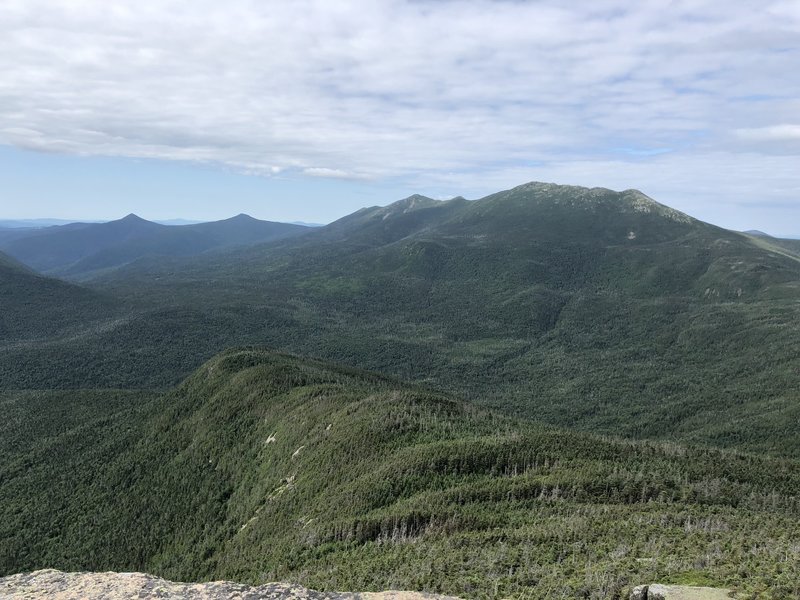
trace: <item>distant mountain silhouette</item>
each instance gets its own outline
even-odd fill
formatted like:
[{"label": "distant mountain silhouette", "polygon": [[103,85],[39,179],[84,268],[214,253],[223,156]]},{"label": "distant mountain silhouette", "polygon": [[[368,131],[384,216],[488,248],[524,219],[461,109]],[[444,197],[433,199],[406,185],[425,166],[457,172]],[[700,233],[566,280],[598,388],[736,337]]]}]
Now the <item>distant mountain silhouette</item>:
[{"label": "distant mountain silhouette", "polygon": [[0,220],[0,229],[8,228],[9,229],[15,229],[20,228],[24,229],[35,228],[41,228],[45,227],[65,225],[76,222],[75,220],[43,218],[39,218],[35,219],[8,219]]},{"label": "distant mountain silhouette", "polygon": [[163,225],[146,220],[134,214],[130,214],[121,219],[104,223],[75,223],[63,226],[22,230],[10,230],[0,235],[0,249],[41,273],[84,279],[92,274],[125,265],[145,256],[190,256],[225,247],[243,246],[276,240],[304,233],[308,228],[290,224],[261,221],[242,214],[226,220],[177,226]]}]

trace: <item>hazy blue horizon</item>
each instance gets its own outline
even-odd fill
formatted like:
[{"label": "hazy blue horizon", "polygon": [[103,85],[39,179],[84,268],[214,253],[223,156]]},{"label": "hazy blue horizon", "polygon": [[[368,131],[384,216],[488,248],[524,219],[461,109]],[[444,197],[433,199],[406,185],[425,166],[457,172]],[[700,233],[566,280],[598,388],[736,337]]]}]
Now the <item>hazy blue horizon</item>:
[{"label": "hazy blue horizon", "polygon": [[154,221],[179,217],[213,221],[241,212],[272,221],[329,222],[365,206],[380,205],[417,193],[436,198],[477,198],[530,181],[640,190],[658,201],[706,221],[734,230],[757,229],[776,235],[798,234],[800,207],[800,4],[792,0],[729,4],[718,1],[632,3],[612,0],[566,6],[557,1],[511,2],[358,1],[339,5],[308,0],[269,6],[244,0],[184,2],[169,0],[124,3],[11,0],[0,7],[0,177],[2,218],[114,218],[132,211]]},{"label": "hazy blue horizon", "polygon": [[[222,220],[234,217],[240,214],[245,214],[257,219],[287,223],[298,224],[313,227],[324,226],[367,206],[382,206],[405,198],[413,194],[409,194],[403,197],[394,198],[387,202],[378,202],[368,205],[360,206],[351,211],[324,222],[320,221],[286,220],[262,217],[243,211],[232,212],[229,214],[214,218],[204,219],[184,215],[167,218],[162,217],[152,218],[138,211],[134,210],[106,218],[78,218],[68,219],[48,217],[35,217],[31,218],[19,217],[7,217],[0,213],[0,228],[7,227],[6,222],[33,222],[38,221],[49,222],[53,225],[64,225],[74,223],[103,223],[118,220],[132,214],[147,220],[170,226],[178,226]],[[725,227],[725,225],[704,219],[700,220],[735,231],[743,232],[752,231],[766,234],[775,237],[794,239],[800,239],[800,232],[789,229],[783,230],[779,233],[751,226],[743,227]],[[691,217],[698,218],[698,216],[687,212]],[[468,198],[468,200],[477,200],[481,198]],[[445,200],[450,198],[436,198],[440,200]],[[39,227],[50,226],[43,224]]]}]

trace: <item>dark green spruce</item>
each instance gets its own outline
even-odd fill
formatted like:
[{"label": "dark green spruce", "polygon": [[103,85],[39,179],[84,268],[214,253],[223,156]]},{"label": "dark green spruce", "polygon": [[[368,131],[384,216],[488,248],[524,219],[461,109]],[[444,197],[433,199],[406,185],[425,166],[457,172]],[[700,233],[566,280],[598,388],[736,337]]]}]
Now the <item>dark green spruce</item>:
[{"label": "dark green spruce", "polygon": [[434,387],[501,411],[557,425],[636,438],[678,440],[800,457],[800,440],[794,432],[800,413],[797,397],[800,350],[799,321],[800,259],[789,242],[731,232],[693,219],[632,190],[622,192],[532,183],[473,202],[462,199],[440,202],[416,195],[386,207],[368,208],[299,237],[191,258],[143,258],[88,282],[94,290],[116,297],[122,308],[113,326],[87,323],[85,335],[54,339],[45,344],[0,346],[0,384],[7,389],[85,387],[164,388],[173,385],[219,351],[240,344],[258,344],[369,369]]},{"label": "dark green spruce", "polygon": [[250,582],[289,580],[325,590],[419,589],[476,598],[624,598],[633,585],[655,581],[732,587],[741,599],[800,597],[800,401],[800,248],[798,242],[723,230],[666,207],[638,192],[531,183],[475,201],[437,201],[417,195],[385,207],[365,208],[323,228],[276,231],[244,216],[203,226],[163,227],[131,216],[117,222],[2,233],[0,244],[17,252],[0,260],[0,575],[31,569],[146,571],[175,580],[228,579]]},{"label": "dark green spruce", "polygon": [[0,575],[34,569],[145,571],[176,580],[292,581],[323,590],[419,589],[476,598],[625,598],[632,585],[652,581],[727,586],[738,590],[739,598],[796,597],[800,592],[800,473],[796,462],[728,451],[691,448],[670,443],[625,441],[533,425],[367,372],[252,348],[225,352],[206,364],[174,390],[164,394],[119,391],[5,392],[0,397]]}]

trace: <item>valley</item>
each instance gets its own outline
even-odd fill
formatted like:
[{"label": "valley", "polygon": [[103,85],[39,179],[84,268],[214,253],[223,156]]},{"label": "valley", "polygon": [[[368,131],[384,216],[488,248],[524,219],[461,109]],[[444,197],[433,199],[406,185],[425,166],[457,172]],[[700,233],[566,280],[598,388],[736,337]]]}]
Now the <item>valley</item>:
[{"label": "valley", "polygon": [[531,183],[475,201],[412,197],[385,207],[369,208],[302,234],[180,257],[148,249],[117,263],[118,249],[98,250],[72,265],[102,265],[66,282],[5,255],[0,262],[0,408],[0,576],[50,567],[67,571],[142,571],[177,581],[231,580],[254,585],[283,580],[321,591],[407,589],[470,598],[627,598],[635,586],[649,582],[730,588],[741,598],[790,597],[799,593],[800,485],[797,388],[800,261],[792,242],[731,232],[693,219],[636,192]]},{"label": "valley", "polygon": [[800,70],[800,1],[762,3],[472,0],[302,1],[204,0],[9,0],[0,8],[0,600],[800,600]]},{"label": "valley", "polygon": [[661,438],[800,457],[800,444],[786,428],[799,417],[794,394],[800,351],[796,330],[800,263],[784,247],[696,221],[635,192],[529,184],[476,201],[413,198],[382,208],[366,209],[299,237],[192,258],[143,258],[84,283],[95,293],[116,298],[121,316],[111,327],[88,327],[83,337],[50,340],[39,346],[0,345],[2,388],[80,387],[166,388],[176,384],[202,362],[230,346],[254,344],[365,368],[420,383],[513,415],[589,431],[645,439]]}]

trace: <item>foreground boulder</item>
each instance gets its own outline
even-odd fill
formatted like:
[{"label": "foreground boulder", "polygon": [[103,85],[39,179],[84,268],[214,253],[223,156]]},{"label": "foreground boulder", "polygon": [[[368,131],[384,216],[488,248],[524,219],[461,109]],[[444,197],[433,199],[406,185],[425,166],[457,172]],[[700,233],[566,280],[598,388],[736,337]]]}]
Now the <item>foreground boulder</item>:
[{"label": "foreground boulder", "polygon": [[630,600],[729,600],[732,598],[730,590],[717,588],[685,586],[679,586],[655,584],[638,586],[630,593]]},{"label": "foreground boulder", "polygon": [[66,573],[55,570],[42,570],[29,573],[19,574],[0,578],[0,598],[8,600],[126,600],[134,598],[138,600],[162,599],[179,600],[284,600],[292,599],[315,600],[447,600],[449,597],[415,592],[391,591],[375,593],[353,593],[319,592],[296,585],[280,583],[271,583],[255,587],[225,581],[204,583],[176,583],[142,573]]}]

